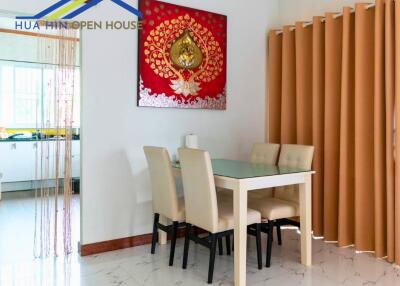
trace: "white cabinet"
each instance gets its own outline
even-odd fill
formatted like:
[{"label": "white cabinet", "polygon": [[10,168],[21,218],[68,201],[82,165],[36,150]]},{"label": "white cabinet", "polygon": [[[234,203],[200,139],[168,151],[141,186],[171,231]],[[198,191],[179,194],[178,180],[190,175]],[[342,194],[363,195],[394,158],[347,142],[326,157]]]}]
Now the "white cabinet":
[{"label": "white cabinet", "polygon": [[3,176],[1,172],[0,173],[0,200],[1,200],[2,186],[2,178]]},{"label": "white cabinet", "polygon": [[35,155],[36,151],[35,147],[34,142],[0,142],[0,171],[3,175],[3,183],[12,182],[27,181],[34,180],[35,174]]},{"label": "white cabinet", "polygon": [[76,141],[72,141],[72,177],[75,178],[79,178],[80,176],[80,141],[74,140]]},{"label": "white cabinet", "polygon": [[[56,154],[57,142],[53,141],[27,141],[25,142],[0,142],[0,173],[3,173],[3,183],[17,182],[39,180],[43,178],[55,179]],[[76,140],[72,142],[72,177],[80,177],[80,141]],[[59,177],[62,178],[64,176],[65,142],[60,141],[59,150],[60,154],[59,159]],[[35,168],[35,164],[37,164],[37,168]]]}]

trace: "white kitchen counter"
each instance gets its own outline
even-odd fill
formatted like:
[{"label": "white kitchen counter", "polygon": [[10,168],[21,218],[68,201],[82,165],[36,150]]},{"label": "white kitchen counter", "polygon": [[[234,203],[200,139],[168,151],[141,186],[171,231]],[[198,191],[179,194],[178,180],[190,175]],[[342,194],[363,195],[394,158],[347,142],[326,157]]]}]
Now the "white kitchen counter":
[{"label": "white kitchen counter", "polygon": [[[41,164],[40,156],[42,148],[49,148],[48,164],[49,168],[49,177],[45,179],[55,179],[55,157],[56,141],[33,141],[29,140],[27,141],[4,141],[0,142],[0,171],[3,175],[3,184],[22,182],[29,182],[39,180],[42,178],[41,170],[40,163]],[[80,177],[80,140],[74,140],[72,143],[72,177]],[[65,141],[60,141],[60,148],[61,152],[60,157],[61,161],[60,166],[60,172],[62,175],[64,166],[63,162],[64,158],[64,149]]]}]

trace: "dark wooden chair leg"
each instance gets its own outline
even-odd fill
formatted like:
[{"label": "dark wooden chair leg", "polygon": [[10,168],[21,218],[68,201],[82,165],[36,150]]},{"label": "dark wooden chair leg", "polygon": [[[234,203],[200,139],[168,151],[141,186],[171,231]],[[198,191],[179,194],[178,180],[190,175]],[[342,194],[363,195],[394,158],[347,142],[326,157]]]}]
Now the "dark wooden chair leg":
[{"label": "dark wooden chair leg", "polygon": [[222,237],[219,237],[218,239],[218,243],[219,255],[222,256],[223,254],[223,244]]},{"label": "dark wooden chair leg", "polygon": [[231,252],[230,239],[230,235],[227,235],[226,238],[226,247],[228,257],[230,254],[231,256]]},{"label": "dark wooden chair leg", "polygon": [[273,233],[272,231],[271,239],[272,243],[274,240]]},{"label": "dark wooden chair leg", "polygon": [[216,251],[216,247],[217,241],[216,236],[215,234],[211,234],[211,241],[210,256],[209,263],[208,280],[208,284],[212,284],[214,268]]},{"label": "dark wooden chair leg", "polygon": [[184,248],[183,261],[182,268],[185,269],[187,268],[188,254],[190,239],[191,224],[186,224],[185,233],[185,239]]},{"label": "dark wooden chair leg", "polygon": [[282,245],[282,239],[281,232],[281,228],[279,223],[277,223],[276,228],[278,240],[278,245]]},{"label": "dark wooden chair leg", "polygon": [[272,221],[268,221],[268,233],[267,244],[266,267],[270,267],[271,256],[272,246],[272,242],[273,230],[274,222]]},{"label": "dark wooden chair leg", "polygon": [[173,223],[171,237],[171,246],[170,253],[169,266],[171,266],[173,265],[175,249],[176,244],[177,234],[179,223],[180,222],[174,221]]},{"label": "dark wooden chair leg", "polygon": [[153,228],[152,239],[151,250],[151,254],[153,254],[155,253],[155,249],[158,236],[158,227],[157,225],[159,221],[159,216],[161,216],[157,213],[154,214]]},{"label": "dark wooden chair leg", "polygon": [[262,269],[262,258],[261,241],[261,224],[256,224],[256,243],[257,253],[258,269]]},{"label": "dark wooden chair leg", "polygon": [[[198,237],[199,233],[198,228],[199,227],[193,226],[193,232],[195,237]],[[197,244],[197,241],[195,241],[195,244]]]}]

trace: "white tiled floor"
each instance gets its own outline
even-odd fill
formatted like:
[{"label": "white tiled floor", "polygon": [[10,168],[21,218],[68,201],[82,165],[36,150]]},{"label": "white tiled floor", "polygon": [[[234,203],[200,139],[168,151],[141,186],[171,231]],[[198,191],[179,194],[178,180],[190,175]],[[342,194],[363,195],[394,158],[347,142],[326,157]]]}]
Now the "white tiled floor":
[{"label": "white tiled floor", "polygon": [[[149,254],[149,246],[144,246],[101,254],[88,257],[79,257],[76,253],[67,258],[35,260],[29,257],[7,260],[4,256],[0,260],[0,285],[11,285],[15,286],[24,285],[45,286],[60,285],[81,286],[130,285],[206,285],[208,261],[208,249],[192,243],[190,249],[188,270],[181,270],[183,246],[182,238],[177,244],[176,257],[174,266],[168,267],[169,245],[157,247],[156,255]],[[400,269],[382,260],[378,260],[371,254],[357,254],[350,248],[339,248],[332,244],[327,244],[320,240],[313,240],[313,266],[308,268],[303,266],[299,263],[299,236],[295,230],[283,230],[283,245],[279,246],[274,242],[273,248],[272,267],[258,270],[256,266],[256,261],[254,239],[249,236],[248,258],[247,269],[248,273],[247,280],[247,285],[276,285],[280,286],[293,285],[313,285],[317,286],[344,285],[355,286],[360,285],[400,285]],[[233,256],[217,256],[215,267],[214,285],[233,285]],[[263,242],[263,259],[265,259],[265,236]],[[4,234],[0,226],[1,235],[0,244],[2,243]],[[4,254],[0,252],[0,258]]]},{"label": "white tiled floor", "polygon": [[[3,193],[0,202],[0,263],[6,263],[23,261],[33,256],[34,235],[35,217],[35,195],[33,191],[25,191],[21,192],[15,192]],[[72,247],[76,253],[80,234],[80,229],[79,224],[80,216],[79,195],[74,195],[72,199],[72,215],[71,219],[72,237]],[[38,211],[40,209],[39,202],[38,204]],[[61,198],[60,199],[60,205],[62,205]],[[60,222],[60,232],[62,231]],[[58,246],[62,249],[62,244]]]}]

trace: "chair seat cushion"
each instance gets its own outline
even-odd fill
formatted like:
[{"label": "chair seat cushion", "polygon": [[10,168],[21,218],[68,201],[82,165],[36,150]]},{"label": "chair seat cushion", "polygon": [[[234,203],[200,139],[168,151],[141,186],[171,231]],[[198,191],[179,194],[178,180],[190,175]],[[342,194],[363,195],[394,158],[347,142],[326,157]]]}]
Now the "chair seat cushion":
[{"label": "chair seat cushion", "polygon": [[[234,223],[233,206],[232,201],[228,202],[229,201],[224,201],[220,203],[218,203],[218,211],[219,215],[218,226],[218,232],[226,231],[228,230],[232,230],[234,227]],[[257,211],[249,208],[247,212],[247,225],[249,225],[257,223],[261,223],[261,216],[260,212]]]},{"label": "chair seat cushion", "polygon": [[176,215],[177,219],[177,221],[185,221],[185,204],[184,197],[180,197],[179,199],[178,197],[178,211]]},{"label": "chair seat cushion", "polygon": [[266,197],[262,199],[253,199],[249,198],[249,207],[256,210],[260,212],[263,218],[267,218],[269,220],[274,220],[278,219],[294,217],[299,215],[299,205],[293,202],[289,201],[282,200],[275,198],[270,198]]},{"label": "chair seat cushion", "polygon": [[[248,192],[248,196],[249,200],[252,199],[260,199],[266,197],[272,197],[272,188],[268,188],[270,189],[262,189],[251,191]],[[233,192],[232,190],[224,189],[220,189],[218,188],[217,194],[218,200],[231,201],[233,201]]]},{"label": "chair seat cushion", "polygon": [[217,200],[219,203],[226,202],[233,202],[233,191],[231,190],[226,189],[222,189],[218,188],[217,191]]},{"label": "chair seat cushion", "polygon": [[233,196],[233,191],[228,189],[221,188],[217,188],[217,196],[220,197],[226,197],[228,198]]},{"label": "chair seat cushion", "polygon": [[163,212],[159,212],[160,214],[161,215],[167,218],[172,221],[185,222],[185,202],[184,197],[178,197],[178,202],[177,200],[178,205],[177,210],[176,212],[173,212],[168,215],[167,214]]},{"label": "chair seat cushion", "polygon": [[272,192],[273,188],[270,188],[266,189],[262,189],[250,191],[248,193],[248,199],[260,199],[266,197],[272,197]]}]

